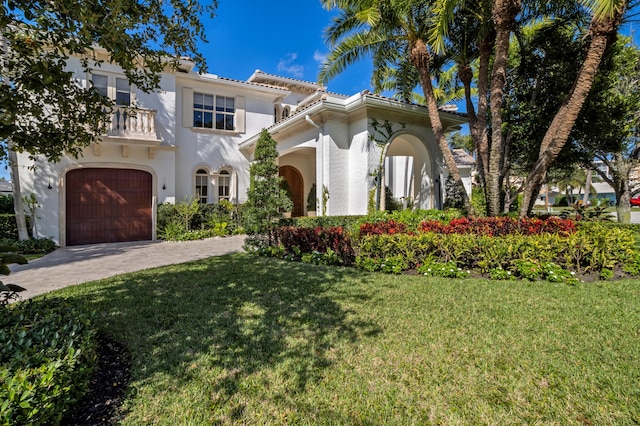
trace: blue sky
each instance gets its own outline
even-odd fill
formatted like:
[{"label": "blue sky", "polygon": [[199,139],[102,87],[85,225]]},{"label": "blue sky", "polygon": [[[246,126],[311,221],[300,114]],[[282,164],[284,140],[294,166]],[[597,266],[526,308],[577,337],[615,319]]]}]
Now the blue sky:
[{"label": "blue sky", "polygon": [[[322,8],[319,0],[288,0],[272,2],[260,0],[221,0],[214,19],[208,21],[207,36],[209,43],[200,45],[200,50],[207,58],[208,72],[233,79],[245,80],[257,69],[270,73],[313,82],[317,81],[320,65],[330,50],[324,43],[323,30],[330,24],[333,13]],[[328,84],[329,90],[345,94],[352,94],[368,88],[371,74],[371,65],[364,62],[351,67]]]}]

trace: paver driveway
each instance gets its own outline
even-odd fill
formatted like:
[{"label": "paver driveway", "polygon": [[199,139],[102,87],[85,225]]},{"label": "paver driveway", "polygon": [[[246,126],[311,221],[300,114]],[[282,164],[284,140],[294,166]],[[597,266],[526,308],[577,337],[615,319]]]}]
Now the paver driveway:
[{"label": "paver driveway", "polygon": [[59,248],[53,252],[26,265],[9,265],[12,272],[8,277],[1,278],[3,282],[16,284],[28,289],[20,294],[21,300],[74,284],[106,278],[125,273],[166,265],[180,263],[241,251],[245,236],[233,236],[224,238],[213,238],[204,240],[181,242],[148,241],[143,242],[112,243]]}]

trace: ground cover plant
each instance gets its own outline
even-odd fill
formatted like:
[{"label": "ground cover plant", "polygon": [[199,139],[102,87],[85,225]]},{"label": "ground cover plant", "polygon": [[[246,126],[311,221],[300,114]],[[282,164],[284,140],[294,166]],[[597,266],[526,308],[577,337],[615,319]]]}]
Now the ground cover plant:
[{"label": "ground cover plant", "polygon": [[121,424],[510,424],[632,424],[640,421],[640,389],[637,382],[640,369],[640,281],[631,279],[570,285],[538,281],[501,281],[473,278],[458,280],[435,277],[370,273],[353,268],[329,267],[237,254],[128,274],[68,288],[54,294],[96,312],[99,329],[124,343],[131,355],[131,379],[121,418]]},{"label": "ground cover plant", "polygon": [[50,300],[28,301],[7,307],[0,307],[0,402],[0,424],[58,424],[66,410],[70,409],[85,391],[94,365],[95,355],[94,331],[91,314],[78,307],[58,299]]}]

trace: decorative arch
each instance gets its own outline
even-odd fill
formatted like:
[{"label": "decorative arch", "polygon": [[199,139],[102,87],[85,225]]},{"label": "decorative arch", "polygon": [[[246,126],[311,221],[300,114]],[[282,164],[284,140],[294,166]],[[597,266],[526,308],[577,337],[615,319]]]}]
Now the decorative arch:
[{"label": "decorative arch", "polygon": [[282,109],[281,105],[277,104],[274,104],[274,123],[280,122],[282,114]]},{"label": "decorative arch", "polygon": [[427,209],[436,208],[438,204],[438,192],[437,178],[434,174],[435,167],[432,154],[421,136],[411,131],[402,131],[394,136],[386,152],[385,163],[386,182],[394,196],[406,205],[413,203],[414,208]]}]

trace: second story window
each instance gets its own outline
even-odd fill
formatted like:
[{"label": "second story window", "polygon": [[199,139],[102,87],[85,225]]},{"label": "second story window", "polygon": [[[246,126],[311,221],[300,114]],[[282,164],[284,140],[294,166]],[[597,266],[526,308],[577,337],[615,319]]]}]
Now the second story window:
[{"label": "second story window", "polygon": [[119,106],[127,106],[131,105],[132,96],[131,91],[131,87],[127,79],[123,78],[99,74],[91,74],[91,82],[93,87],[98,93],[115,101],[115,104]]},{"label": "second story window", "polygon": [[235,102],[234,98],[230,97],[218,96],[216,98],[216,129],[227,130],[234,130]]},{"label": "second story window", "polygon": [[116,85],[115,89],[116,89],[115,97],[116,105],[125,106],[129,106],[131,103],[131,92],[130,85],[127,79],[123,78],[116,78]]},{"label": "second story window", "polygon": [[193,94],[194,103],[193,108],[193,126],[203,128],[213,128],[213,114],[214,96],[209,94],[197,93],[197,92]]},{"label": "second story window", "polygon": [[105,75],[94,74],[91,76],[92,80],[93,88],[100,94],[105,97],[108,97],[108,77]]},{"label": "second story window", "polygon": [[244,96],[225,96],[199,91],[186,87],[182,89],[182,123],[183,127],[190,128],[195,131],[202,130],[214,130],[227,133],[246,133],[246,121],[245,100]]}]

